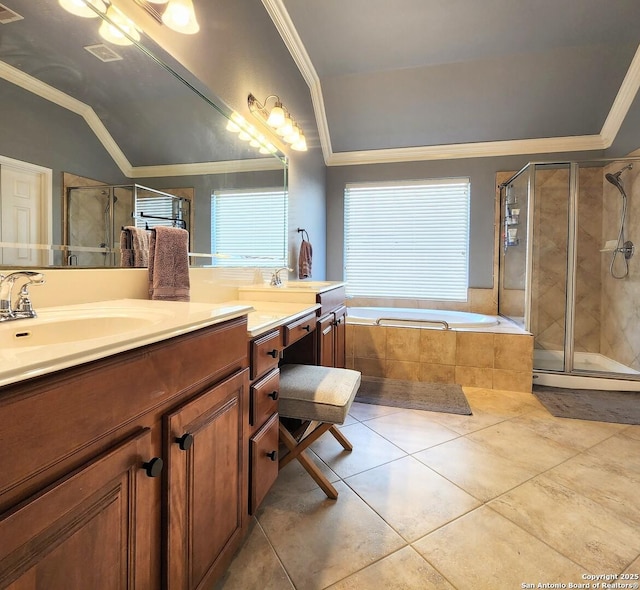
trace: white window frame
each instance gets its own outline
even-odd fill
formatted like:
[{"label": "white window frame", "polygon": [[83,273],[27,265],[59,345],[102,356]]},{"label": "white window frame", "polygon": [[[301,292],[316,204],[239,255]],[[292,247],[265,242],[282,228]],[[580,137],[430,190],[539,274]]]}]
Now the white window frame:
[{"label": "white window frame", "polygon": [[213,255],[212,265],[219,267],[264,267],[287,266],[288,252],[288,192],[281,187],[229,190],[215,190],[211,197],[211,251]]},{"label": "white window frame", "polygon": [[348,297],[362,297],[422,299],[453,301],[466,301],[468,286],[470,185],[469,178],[443,178],[437,179],[384,182],[348,183],[345,188],[344,203],[344,275]]}]

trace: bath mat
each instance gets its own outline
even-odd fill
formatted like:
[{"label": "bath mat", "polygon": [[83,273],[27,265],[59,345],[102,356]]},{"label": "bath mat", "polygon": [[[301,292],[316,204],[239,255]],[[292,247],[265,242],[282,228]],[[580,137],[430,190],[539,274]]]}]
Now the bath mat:
[{"label": "bath mat", "polygon": [[552,415],[558,417],[627,424],[640,424],[640,393],[635,392],[610,391],[560,388],[534,385],[533,393]]},{"label": "bath mat", "polygon": [[431,411],[467,415],[472,415],[471,409],[461,387],[454,384],[445,384],[409,381],[363,376],[361,385],[354,401],[362,403]]}]

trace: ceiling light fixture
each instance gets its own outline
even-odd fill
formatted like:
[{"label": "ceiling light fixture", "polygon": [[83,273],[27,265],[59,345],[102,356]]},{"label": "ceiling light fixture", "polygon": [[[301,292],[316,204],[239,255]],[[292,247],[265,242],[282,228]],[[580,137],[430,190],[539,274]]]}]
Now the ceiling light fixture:
[{"label": "ceiling light fixture", "polygon": [[[262,105],[251,93],[248,97],[248,104],[250,112],[265,125],[291,145],[292,149],[298,151],[307,151],[307,146],[305,137],[301,128],[283,105],[280,99],[277,95],[272,95],[268,96]],[[275,99],[273,107],[269,110],[266,105],[270,99]]]}]

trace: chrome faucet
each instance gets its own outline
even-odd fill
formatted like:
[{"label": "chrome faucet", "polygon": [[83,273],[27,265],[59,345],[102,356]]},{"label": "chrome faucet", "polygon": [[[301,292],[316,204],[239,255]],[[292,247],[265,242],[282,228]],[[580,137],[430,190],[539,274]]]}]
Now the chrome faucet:
[{"label": "chrome faucet", "polygon": [[[29,285],[39,285],[45,282],[43,273],[31,271],[16,271],[5,276],[0,274],[0,322],[20,319],[35,318],[37,314],[33,308],[29,297],[28,288]],[[27,279],[21,288],[16,303],[15,308],[12,308],[12,297],[13,287],[16,281],[23,278]]]},{"label": "chrome faucet", "polygon": [[273,271],[270,283],[271,286],[280,286],[282,285],[282,281],[279,275],[280,271],[286,270],[289,272],[293,272],[293,269],[286,267],[282,267]]}]

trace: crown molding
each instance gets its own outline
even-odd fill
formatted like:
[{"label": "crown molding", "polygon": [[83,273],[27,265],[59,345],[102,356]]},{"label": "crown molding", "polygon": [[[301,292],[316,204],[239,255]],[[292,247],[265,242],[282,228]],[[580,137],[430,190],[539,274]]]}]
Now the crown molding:
[{"label": "crown molding", "polygon": [[151,166],[138,166],[132,168],[132,174],[131,178],[164,177],[175,176],[189,176],[246,172],[278,170],[283,170],[283,164],[275,158],[270,157],[268,158],[260,158],[241,160],[195,163]]},{"label": "crown molding", "polygon": [[395,148],[333,153],[320,80],[301,39],[284,5],[282,0],[262,0],[264,5],[310,89],[324,159],[326,166],[337,166],[357,164],[373,164],[412,161],[452,159],[578,151],[603,150],[611,146],[640,87],[640,45],[635,55],[599,134],[595,135],[486,142],[403,148]]},{"label": "crown molding", "polygon": [[116,142],[101,121],[95,112],[90,106],[0,60],[0,77],[40,97],[82,117],[123,174],[129,178],[135,178],[221,174],[253,171],[282,170],[282,163],[275,158],[260,158],[189,164],[181,164],[154,166],[132,166]]},{"label": "crown molding", "polygon": [[48,101],[56,104],[82,117],[101,143],[124,175],[128,176],[132,169],[131,164],[102,123],[93,109],[88,105],[17,69],[4,62],[0,61],[0,77]]},{"label": "crown molding", "polygon": [[459,159],[562,152],[600,150],[604,149],[604,142],[599,134],[589,136],[581,136],[502,141],[415,147],[407,148],[396,148],[333,153],[327,165],[336,166],[406,162],[415,161]]},{"label": "crown molding", "polygon": [[611,109],[602,127],[600,134],[606,144],[605,149],[611,146],[616,137],[640,87],[640,45],[636,52],[614,101]]},{"label": "crown molding", "polygon": [[331,141],[322,92],[320,81],[319,77],[302,41],[284,5],[282,0],[262,0],[263,4],[296,64],[310,91],[321,146],[325,163],[331,157],[332,153]]}]

